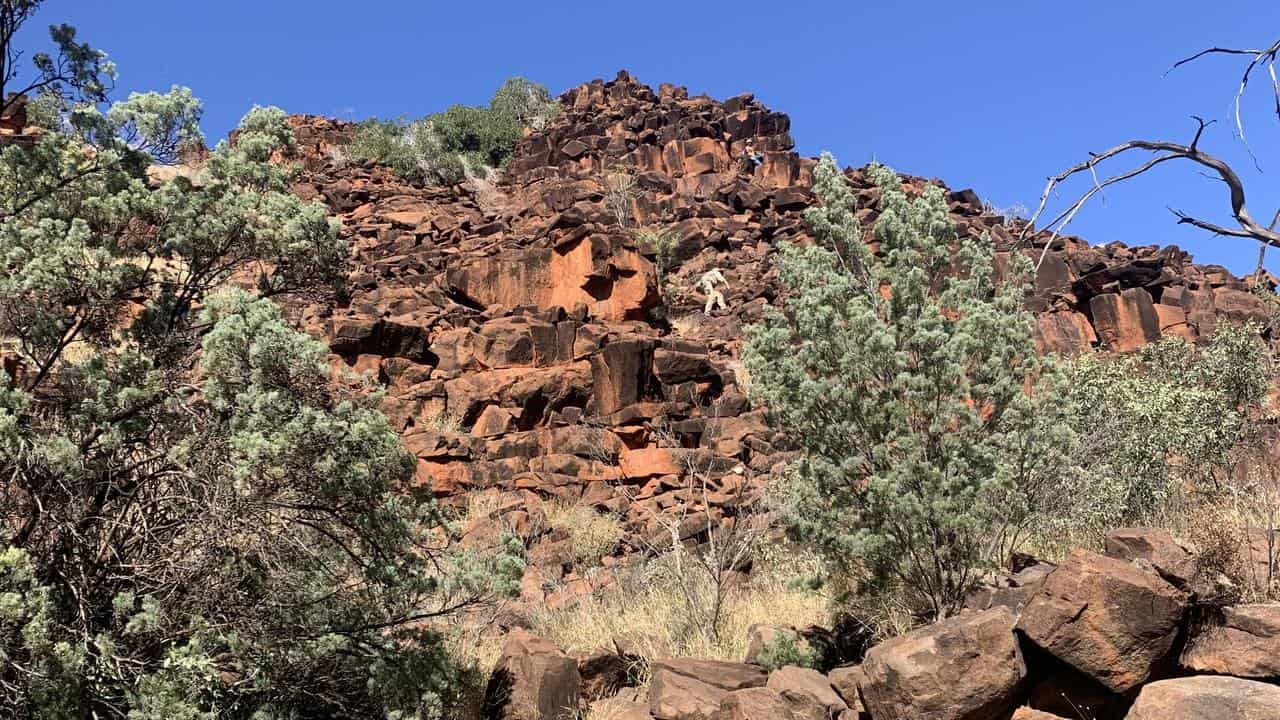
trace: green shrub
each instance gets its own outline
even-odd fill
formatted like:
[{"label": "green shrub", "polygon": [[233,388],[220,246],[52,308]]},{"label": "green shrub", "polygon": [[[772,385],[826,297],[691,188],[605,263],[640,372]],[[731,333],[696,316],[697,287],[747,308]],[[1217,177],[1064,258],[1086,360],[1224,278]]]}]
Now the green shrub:
[{"label": "green shrub", "polygon": [[541,128],[559,109],[550,99],[546,88],[517,77],[508,80],[495,94],[487,107],[454,105],[443,111],[412,122],[373,119],[360,123],[349,146],[350,153],[358,159],[373,160],[386,165],[402,177],[430,184],[451,184],[461,181],[469,172],[483,176],[492,168],[502,167],[510,157],[525,127]]},{"label": "green shrub", "polygon": [[818,664],[816,654],[810,649],[801,645],[800,638],[797,633],[787,630],[782,630],[762,646],[761,650],[755,662],[769,673],[786,666],[793,666],[805,668],[814,668]]},{"label": "green shrub", "polygon": [[490,110],[515,118],[520,127],[528,127],[534,130],[541,130],[560,110],[558,103],[552,100],[546,87],[517,76],[508,79],[495,93],[489,103]]},{"label": "green shrub", "polygon": [[372,160],[388,166],[397,174],[407,179],[434,185],[454,184],[465,178],[466,168],[463,157],[455,152],[444,149],[442,142],[428,120],[405,123],[396,121],[371,119],[360,123],[347,149],[355,159]]},{"label": "green shrub", "polygon": [[1216,494],[1258,426],[1253,421],[1260,416],[1273,373],[1272,360],[1254,325],[1219,327],[1208,344],[1197,349],[1178,337],[1167,337],[1136,354],[1124,356],[1085,355],[1069,364],[1061,388],[1079,432],[1080,446],[1078,455],[1090,482],[1081,484],[1090,502],[1101,514],[1099,525],[1176,524],[1185,505],[1196,500],[1188,494]]},{"label": "green shrub", "polygon": [[868,169],[881,191],[881,214],[873,232],[881,251],[872,256],[856,218],[852,189],[828,154],[815,169],[815,189],[824,204],[805,213],[818,242],[808,246],[781,243],[776,265],[788,293],[749,334],[742,355],[752,378],[752,393],[767,404],[776,423],[803,452],[783,490],[782,514],[796,534],[822,551],[832,573],[867,592],[900,583],[920,617],[937,618],[956,611],[984,568],[1004,559],[998,555],[1032,524],[1040,503],[1020,500],[1056,485],[1067,435],[1052,419],[1058,413],[1052,393],[1027,393],[1025,388],[1052,377],[1055,366],[1035,353],[1032,316],[1021,307],[1030,263],[1017,254],[1010,259],[1007,282],[996,284],[991,243],[957,238],[941,188],[930,185],[919,199],[908,199],[893,171],[878,165]]}]

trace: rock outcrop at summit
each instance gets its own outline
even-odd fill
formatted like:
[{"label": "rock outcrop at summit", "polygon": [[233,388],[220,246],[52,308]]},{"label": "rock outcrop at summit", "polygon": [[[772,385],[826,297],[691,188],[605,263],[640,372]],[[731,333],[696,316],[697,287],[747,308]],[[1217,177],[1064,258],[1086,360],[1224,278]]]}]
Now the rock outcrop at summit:
[{"label": "rock outcrop at summit", "polygon": [[[447,187],[424,187],[405,182],[374,163],[348,163],[341,150],[353,131],[351,124],[312,116],[292,117],[306,169],[294,187],[299,196],[321,200],[341,219],[356,251],[348,298],[304,311],[302,324],[327,340],[342,365],[370,374],[386,387],[385,410],[418,460],[417,486],[456,506],[484,495],[494,509],[467,529],[477,543],[501,524],[523,536],[534,562],[525,583],[526,600],[557,602],[610,582],[610,564],[587,577],[537,511],[538,501],[553,498],[620,515],[626,534],[620,552],[641,550],[668,530],[662,519],[675,507],[691,512],[680,527],[680,539],[693,543],[755,501],[767,477],[793,455],[747,398],[738,354],[743,331],[781,291],[770,258],[779,241],[809,241],[802,211],[812,204],[812,160],[794,153],[788,118],[745,94],[720,102],[667,84],[654,91],[621,72],[614,81],[583,84],[560,97],[563,110],[545,129],[526,135],[500,177]],[[1267,311],[1246,282],[1218,267],[1196,265],[1178,248],[1100,246],[1067,236],[1053,239],[1034,283],[1039,345],[1044,352],[1078,353],[1096,346],[1127,352],[1168,333],[1194,339],[1210,336],[1220,320],[1262,319]],[[989,212],[972,190],[948,193],[953,219],[962,235],[987,236],[1002,253],[1023,252],[1038,258],[1047,235],[1019,239],[1023,225]],[[671,231],[678,240],[659,289],[654,248],[640,245],[638,230]],[[865,228],[872,228],[879,194],[862,171],[849,170]],[[697,280],[713,269],[723,275],[726,308],[703,312],[707,298]],[[763,158],[757,168],[741,161],[749,143]],[[905,177],[910,192],[937,181]],[[548,598],[543,588],[555,585],[561,598]]]}]

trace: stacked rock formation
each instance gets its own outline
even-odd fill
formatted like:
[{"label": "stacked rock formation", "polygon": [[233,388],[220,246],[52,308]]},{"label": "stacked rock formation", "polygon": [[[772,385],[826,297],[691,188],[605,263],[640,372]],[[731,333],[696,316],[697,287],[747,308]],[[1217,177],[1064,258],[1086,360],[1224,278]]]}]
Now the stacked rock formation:
[{"label": "stacked rock formation", "polygon": [[[788,119],[745,94],[720,102],[665,84],[656,92],[622,72],[612,82],[592,81],[562,95],[563,112],[543,130],[526,136],[500,178],[432,189],[407,183],[373,163],[347,163],[341,150],[354,129],[347,123],[308,116],[291,118],[306,161],[295,192],[324,201],[343,221],[356,253],[349,299],[308,309],[303,320],[352,369],[370,373],[387,387],[386,411],[419,461],[417,485],[456,506],[484,493],[493,509],[473,521],[472,539],[479,543],[500,525],[525,537],[535,566],[526,581],[526,598],[544,602],[543,587],[554,585],[579,593],[609,581],[609,567],[588,577],[576,570],[568,538],[547,528],[537,501],[551,497],[620,515],[626,534],[620,551],[643,549],[671,532],[672,510],[679,509],[678,537],[692,542],[751,502],[770,473],[791,456],[747,396],[738,355],[743,331],[780,292],[770,258],[779,240],[806,241],[803,210],[812,204],[811,171],[815,161],[795,154]],[[1267,310],[1246,282],[1217,267],[1196,265],[1178,248],[1101,246],[1070,237],[1055,239],[1036,279],[1033,307],[1039,314],[1039,344],[1045,352],[1079,353],[1097,345],[1125,352],[1172,332],[1193,339],[1210,336],[1219,320],[1263,319]],[[1018,242],[1022,226],[986,210],[974,191],[947,194],[960,233],[987,236],[1002,251],[1040,255],[1043,234]],[[866,229],[876,220],[878,192],[860,170],[849,171]],[[660,269],[656,249],[639,241],[642,231],[670,232],[676,243]],[[698,280],[714,269],[727,307],[703,313],[707,297]],[[749,145],[763,157],[757,168],[741,161]],[[910,192],[935,181],[906,177]]]}]

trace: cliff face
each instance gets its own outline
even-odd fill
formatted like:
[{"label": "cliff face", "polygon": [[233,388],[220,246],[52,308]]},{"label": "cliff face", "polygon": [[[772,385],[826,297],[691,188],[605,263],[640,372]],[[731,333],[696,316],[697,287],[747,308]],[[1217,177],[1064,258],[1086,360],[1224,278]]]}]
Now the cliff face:
[{"label": "cliff face", "polygon": [[[690,515],[678,528],[684,538],[695,538],[754,499],[762,483],[790,454],[743,391],[738,355],[744,325],[754,322],[779,290],[769,258],[779,240],[805,241],[803,210],[815,201],[810,189],[813,160],[795,154],[787,117],[744,95],[719,102],[666,84],[654,91],[621,72],[613,82],[589,82],[562,95],[563,112],[545,129],[525,137],[500,179],[437,189],[412,186],[374,165],[349,164],[340,155],[351,125],[316,117],[292,117],[307,168],[294,189],[302,196],[321,199],[342,219],[356,252],[349,299],[335,307],[310,307],[303,319],[349,367],[373,373],[387,388],[386,410],[419,460],[417,484],[451,503],[486,492],[495,510],[470,529],[479,543],[498,522],[526,536],[536,568],[526,584],[526,597],[540,602],[547,579],[577,592],[608,580],[608,572],[576,575],[567,540],[545,531],[534,496],[578,501],[620,514],[633,549],[669,531],[658,519],[675,507],[711,505],[710,513]],[[1042,350],[1076,354],[1096,345],[1127,352],[1170,332],[1192,339],[1209,336],[1218,321],[1262,318],[1266,309],[1243,281],[1219,267],[1197,265],[1178,248],[1102,246],[1069,237],[1057,239],[1039,270],[1033,299]],[[1017,243],[1018,227],[985,210],[974,191],[948,193],[954,220],[963,235],[988,235],[1001,251],[1039,255],[1044,235]],[[660,293],[652,249],[637,244],[639,229],[673,230],[680,239]],[[699,278],[713,269],[723,275],[725,307],[704,315]],[[866,229],[877,215],[877,191],[859,170],[850,170]],[[749,172],[741,161],[749,142],[764,158]],[[707,480],[707,493],[689,486],[689,476]],[[905,183],[917,192],[930,180],[908,177]]]}]

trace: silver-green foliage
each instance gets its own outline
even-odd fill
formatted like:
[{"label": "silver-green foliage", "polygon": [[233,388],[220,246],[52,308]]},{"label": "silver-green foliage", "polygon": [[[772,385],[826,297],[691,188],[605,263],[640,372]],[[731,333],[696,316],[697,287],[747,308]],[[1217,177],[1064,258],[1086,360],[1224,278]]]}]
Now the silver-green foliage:
[{"label": "silver-green foliage", "polygon": [[335,383],[322,344],[290,328],[269,296],[322,291],[342,280],[348,248],[324,208],[288,193],[289,167],[268,160],[291,154],[295,142],[279,109],[254,108],[241,123],[236,144],[220,143],[197,178],[149,183],[144,170],[198,135],[199,105],[186,90],[136,95],[105,109],[94,101],[102,80],[83,81],[86,89],[54,107],[58,122],[33,145],[0,147],[0,335],[7,372],[0,376],[0,715],[21,718],[123,718],[428,717],[446,712],[455,673],[428,621],[495,593],[510,591],[520,565],[515,556],[479,557],[444,553],[447,530],[434,505],[406,493],[415,465],[379,411],[377,394],[350,377]]},{"label": "silver-green foliage", "polygon": [[873,165],[868,172],[879,187],[880,216],[872,234],[880,249],[873,255],[856,220],[853,192],[829,155],[815,169],[815,189],[823,203],[805,214],[817,241],[810,245],[781,244],[776,266],[788,294],[760,325],[751,328],[742,354],[753,379],[753,392],[766,403],[781,429],[804,451],[787,486],[784,514],[795,531],[822,551],[837,576],[906,588],[921,615],[936,617],[955,611],[979,574],[1045,508],[1036,495],[1053,484],[1069,431],[1042,420],[1057,413],[1049,393],[1028,394],[1028,389],[1053,373],[1053,365],[1035,354],[1032,317],[1022,308],[1028,261],[1015,253],[1003,271],[1006,281],[997,283],[992,245],[956,237],[941,188],[929,186],[920,198],[909,199],[891,169]]},{"label": "silver-green foliage", "polygon": [[1254,420],[1260,415],[1274,373],[1271,356],[1254,325],[1221,325],[1209,342],[1198,349],[1177,337],[1167,337],[1135,354],[1117,357],[1087,355],[1070,363],[1060,385],[1079,433],[1081,463],[1089,481],[1080,484],[1081,498],[1097,509],[1098,526],[1174,522],[1194,495],[1210,495],[1221,490],[1221,484],[1257,430]]}]

